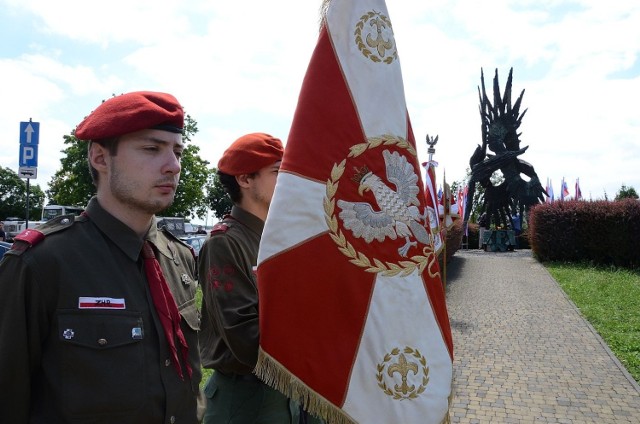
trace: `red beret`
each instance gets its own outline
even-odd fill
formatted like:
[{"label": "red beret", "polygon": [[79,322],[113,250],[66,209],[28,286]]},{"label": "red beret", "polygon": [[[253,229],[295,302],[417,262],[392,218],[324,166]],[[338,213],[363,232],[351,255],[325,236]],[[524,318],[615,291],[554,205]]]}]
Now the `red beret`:
[{"label": "red beret", "polygon": [[236,140],[232,144],[223,154],[218,163],[218,170],[223,173],[235,176],[245,174],[251,174],[278,161],[282,160],[284,150],[281,140],[268,134],[262,133],[252,133],[243,136]]},{"label": "red beret", "polygon": [[184,114],[183,109],[174,96],[164,93],[144,91],[140,91],[120,95],[106,100],[76,127],[75,136],[82,140],[97,140],[115,137],[145,129],[159,129],[178,133],[182,131],[184,120]]}]

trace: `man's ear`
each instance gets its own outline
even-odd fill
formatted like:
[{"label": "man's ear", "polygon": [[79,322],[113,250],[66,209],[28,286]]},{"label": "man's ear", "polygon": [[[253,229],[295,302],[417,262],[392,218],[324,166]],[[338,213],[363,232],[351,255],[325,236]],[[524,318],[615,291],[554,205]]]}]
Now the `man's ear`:
[{"label": "man's ear", "polygon": [[248,188],[250,184],[249,185],[250,174],[242,174],[235,177],[237,182],[240,187],[244,188]]},{"label": "man's ear", "polygon": [[93,168],[94,168],[100,173],[105,172],[107,168],[107,157],[110,155],[105,147],[97,143],[92,143],[89,149],[88,154],[89,160]]}]

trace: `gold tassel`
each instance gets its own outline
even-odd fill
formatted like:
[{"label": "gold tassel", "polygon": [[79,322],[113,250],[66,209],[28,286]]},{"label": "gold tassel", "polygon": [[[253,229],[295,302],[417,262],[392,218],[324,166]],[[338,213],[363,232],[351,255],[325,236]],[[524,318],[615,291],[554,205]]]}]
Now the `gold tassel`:
[{"label": "gold tassel", "polygon": [[299,402],[307,412],[323,419],[328,423],[333,424],[358,424],[341,409],[337,407],[319,394],[311,389],[298,378],[287,370],[284,366],[270,356],[260,348],[259,350],[258,359],[254,374],[268,385],[273,388],[279,391],[289,398]]}]

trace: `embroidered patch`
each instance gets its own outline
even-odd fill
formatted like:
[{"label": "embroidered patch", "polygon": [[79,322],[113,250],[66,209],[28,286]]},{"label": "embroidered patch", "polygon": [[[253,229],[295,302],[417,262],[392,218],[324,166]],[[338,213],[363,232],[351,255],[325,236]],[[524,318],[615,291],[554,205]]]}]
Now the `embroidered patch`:
[{"label": "embroidered patch", "polygon": [[224,284],[224,289],[227,293],[228,292],[232,291],[233,287],[233,283],[230,281],[226,281]]},{"label": "embroidered patch", "polygon": [[214,266],[210,268],[208,272],[208,276],[209,280],[210,280],[220,275],[221,272],[219,267],[215,266]]},{"label": "embroidered patch", "polygon": [[78,306],[79,309],[126,309],[125,304],[125,298],[92,297],[79,297]]},{"label": "embroidered patch", "polygon": [[223,269],[223,273],[226,275],[232,275],[235,273],[235,269],[233,265],[225,265]]}]

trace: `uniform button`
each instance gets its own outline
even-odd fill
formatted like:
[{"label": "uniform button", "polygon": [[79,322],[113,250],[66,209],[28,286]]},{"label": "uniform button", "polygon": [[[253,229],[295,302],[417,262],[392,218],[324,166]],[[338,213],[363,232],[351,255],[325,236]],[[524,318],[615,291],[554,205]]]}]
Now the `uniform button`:
[{"label": "uniform button", "polygon": [[166,367],[170,366],[171,365],[171,361],[170,359],[166,359],[164,363]]},{"label": "uniform button", "polygon": [[170,419],[170,423],[173,424],[177,421],[176,420],[175,416],[171,416]]},{"label": "uniform button", "polygon": [[106,339],[102,338],[101,338],[97,340],[98,345],[102,347],[106,346],[108,342],[107,341]]}]

